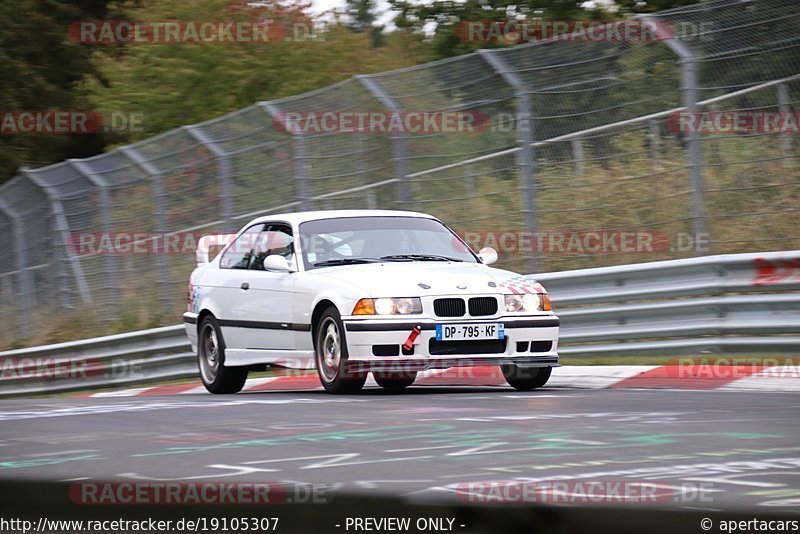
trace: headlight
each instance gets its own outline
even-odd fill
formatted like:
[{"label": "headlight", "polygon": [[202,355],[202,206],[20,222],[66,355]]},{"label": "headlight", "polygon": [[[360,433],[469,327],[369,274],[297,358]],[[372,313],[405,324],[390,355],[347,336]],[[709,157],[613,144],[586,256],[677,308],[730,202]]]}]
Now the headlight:
[{"label": "headlight", "polygon": [[385,298],[369,299],[367,298],[359,300],[353,311],[353,315],[401,315],[418,314],[422,313],[421,299],[417,297],[409,298]]},{"label": "headlight", "polygon": [[547,311],[551,310],[550,300],[546,293],[528,293],[520,295],[518,294],[505,295],[505,308],[507,312],[514,312],[525,311],[529,312],[536,311]]}]

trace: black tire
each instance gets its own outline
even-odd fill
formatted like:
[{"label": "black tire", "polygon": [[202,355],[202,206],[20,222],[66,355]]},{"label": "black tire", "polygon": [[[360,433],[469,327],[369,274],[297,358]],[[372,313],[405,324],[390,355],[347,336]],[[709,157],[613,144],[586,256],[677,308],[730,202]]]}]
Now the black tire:
[{"label": "black tire", "polygon": [[533,368],[527,367],[520,367],[514,364],[503,364],[501,369],[508,384],[515,389],[523,391],[527,391],[540,388],[546,384],[550,377],[552,368],[548,367]]},{"label": "black tire", "polygon": [[320,381],[327,392],[338,394],[346,394],[355,393],[361,390],[367,378],[367,373],[348,373],[347,366],[348,354],[345,329],[338,311],[333,307],[329,307],[322,314],[314,333],[315,363]]},{"label": "black tire", "polygon": [[231,394],[239,392],[244,387],[248,374],[247,368],[241,367],[225,367],[225,344],[218,321],[212,316],[206,316],[200,323],[198,330],[198,365],[202,382],[207,390],[214,394]]},{"label": "black tire", "polygon": [[416,378],[418,372],[386,372],[384,373],[374,372],[373,377],[378,385],[385,389],[392,390],[399,390],[412,385]]}]

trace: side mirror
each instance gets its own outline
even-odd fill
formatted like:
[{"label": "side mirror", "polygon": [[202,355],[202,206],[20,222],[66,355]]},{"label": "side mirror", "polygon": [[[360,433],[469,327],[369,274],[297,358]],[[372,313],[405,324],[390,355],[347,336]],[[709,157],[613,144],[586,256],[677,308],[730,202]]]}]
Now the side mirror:
[{"label": "side mirror", "polygon": [[295,271],[294,267],[282,256],[278,255],[268,255],[263,261],[263,266],[266,271],[281,272],[290,273]]},{"label": "side mirror", "polygon": [[494,248],[490,247],[483,247],[478,253],[479,258],[483,264],[488,265],[495,263],[498,259],[498,253]]}]

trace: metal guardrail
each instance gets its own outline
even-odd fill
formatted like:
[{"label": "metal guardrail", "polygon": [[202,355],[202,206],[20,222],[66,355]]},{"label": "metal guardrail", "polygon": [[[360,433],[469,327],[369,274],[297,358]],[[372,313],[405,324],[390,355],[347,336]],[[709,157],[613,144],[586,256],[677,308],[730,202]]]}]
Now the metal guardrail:
[{"label": "metal guardrail", "polygon": [[566,356],[588,356],[620,354],[660,355],[667,354],[747,352],[766,353],[800,352],[800,250],[764,253],[721,255],[679,260],[542,274],[536,277],[549,291],[562,322],[559,353]]},{"label": "metal guardrail", "polygon": [[[642,355],[750,352],[759,354],[800,353],[800,255],[799,251],[709,256],[699,258],[540,274],[535,277],[548,288],[562,322],[559,353],[565,356],[588,357],[613,354]],[[17,350],[0,353],[0,396],[23,395],[93,389],[127,384],[154,382],[197,376],[196,365],[182,326],[178,325],[117,335]]]},{"label": "metal guardrail", "polygon": [[115,335],[15,350],[0,353],[0,396],[12,396],[87,390],[124,385],[159,382],[197,376],[196,364],[182,324]]}]

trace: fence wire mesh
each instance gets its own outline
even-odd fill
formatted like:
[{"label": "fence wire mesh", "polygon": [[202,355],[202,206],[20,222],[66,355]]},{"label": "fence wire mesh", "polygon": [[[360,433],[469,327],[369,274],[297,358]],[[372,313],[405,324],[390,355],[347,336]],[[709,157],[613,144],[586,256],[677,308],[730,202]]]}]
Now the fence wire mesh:
[{"label": "fence wire mesh", "polygon": [[[476,248],[486,245],[499,249],[501,267],[530,273],[687,257],[694,255],[800,248],[800,169],[797,128],[777,131],[752,118],[770,114],[796,121],[800,91],[800,4],[793,0],[713,0],[647,17],[659,30],[656,39],[588,41],[558,39],[475,53],[402,70],[363,76],[305,94],[253,106],[201,124],[184,127],[92,158],[70,161],[36,170],[26,169],[0,189],[0,244],[7,253],[0,257],[0,314],[8,346],[174,323],[185,305],[187,277],[194,265],[194,243],[200,234],[234,231],[256,215],[307,209],[384,208],[414,209],[438,215]],[[340,129],[342,115],[382,113],[383,119],[420,113],[441,117],[422,131]],[[742,132],[714,119],[734,110],[749,116],[749,127]],[[321,118],[333,113],[340,127],[296,127],[310,118]],[[442,116],[465,118],[467,126],[445,131]]]}]

